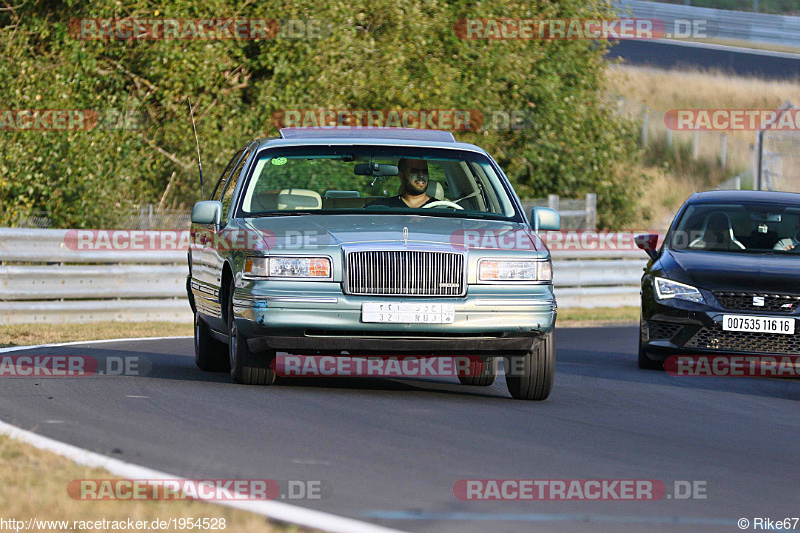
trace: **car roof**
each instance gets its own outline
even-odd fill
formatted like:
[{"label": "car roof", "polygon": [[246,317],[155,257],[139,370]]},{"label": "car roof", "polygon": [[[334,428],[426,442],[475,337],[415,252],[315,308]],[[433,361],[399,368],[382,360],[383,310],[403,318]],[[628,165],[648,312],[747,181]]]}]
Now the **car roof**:
[{"label": "car roof", "polygon": [[762,202],[786,204],[800,205],[800,194],[791,192],[767,191],[724,190],[723,190],[718,191],[707,191],[695,193],[687,200],[687,204],[715,203],[716,202],[747,202],[758,203]]},{"label": "car roof", "polygon": [[290,146],[356,145],[377,146],[390,146],[440,148],[470,151],[488,155],[483,149],[475,145],[456,141],[452,133],[440,130],[405,128],[377,127],[341,127],[319,128],[284,128],[280,130],[281,137],[262,138],[257,141],[257,147]]}]

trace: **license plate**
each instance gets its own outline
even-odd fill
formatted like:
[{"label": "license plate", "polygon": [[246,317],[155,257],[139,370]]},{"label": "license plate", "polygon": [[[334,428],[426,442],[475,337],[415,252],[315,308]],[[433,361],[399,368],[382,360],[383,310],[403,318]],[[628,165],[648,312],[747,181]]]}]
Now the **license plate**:
[{"label": "license plate", "polygon": [[773,333],[793,335],[795,330],[795,318],[760,317],[737,315],[723,315],[722,329],[727,331]]},{"label": "license plate", "polygon": [[453,323],[455,313],[454,304],[428,304],[398,303],[364,302],[362,306],[362,321],[374,323]]}]

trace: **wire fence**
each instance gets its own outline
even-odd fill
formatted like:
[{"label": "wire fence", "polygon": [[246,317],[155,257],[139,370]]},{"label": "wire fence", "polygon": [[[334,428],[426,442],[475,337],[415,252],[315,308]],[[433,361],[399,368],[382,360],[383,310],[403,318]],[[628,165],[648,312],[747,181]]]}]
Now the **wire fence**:
[{"label": "wire fence", "polygon": [[743,181],[743,187],[751,186],[754,182],[754,167],[756,160],[756,143],[743,140],[743,134],[734,135],[718,131],[677,131],[668,127],[665,119],[666,113],[650,108],[645,105],[620,96],[612,96],[617,113],[637,122],[640,128],[640,147],[652,149],[655,154],[673,152],[673,157],[687,157],[696,161],[703,160],[728,172],[731,176],[738,175]]},{"label": "wire fence", "polygon": [[757,188],[771,190],[800,192],[800,131],[793,129],[788,130],[778,129],[777,125],[781,123],[781,115],[798,109],[790,102],[786,102],[778,111],[776,118],[763,126],[757,137],[761,155],[759,164],[760,170],[756,178]]}]

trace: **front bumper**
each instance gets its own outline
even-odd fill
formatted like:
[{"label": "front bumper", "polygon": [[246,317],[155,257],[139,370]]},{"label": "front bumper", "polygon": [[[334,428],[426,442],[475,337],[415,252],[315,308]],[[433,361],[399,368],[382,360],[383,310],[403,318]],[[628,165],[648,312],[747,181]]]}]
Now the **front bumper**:
[{"label": "front bumper", "polygon": [[[470,286],[467,297],[451,298],[429,298],[344,295],[337,283],[306,282],[290,291],[253,284],[237,289],[234,299],[234,317],[253,351],[274,350],[305,354],[323,352],[371,353],[375,355],[400,353],[422,355],[499,355],[503,353],[528,351],[539,338],[554,328],[557,308],[551,285],[532,285],[524,287]],[[361,321],[361,306],[365,302],[418,303],[445,303],[455,305],[454,323],[437,324],[366,323]]]},{"label": "front bumper", "polygon": [[796,324],[795,334],[789,335],[775,333],[723,331],[722,326],[723,315],[737,315],[768,316],[778,318],[798,318],[797,314],[784,314],[723,309],[685,302],[671,302],[667,304],[651,302],[642,308],[650,312],[643,312],[640,328],[640,336],[642,344],[652,358],[662,360],[674,354],[710,354],[791,355],[800,355],[800,325]]}]

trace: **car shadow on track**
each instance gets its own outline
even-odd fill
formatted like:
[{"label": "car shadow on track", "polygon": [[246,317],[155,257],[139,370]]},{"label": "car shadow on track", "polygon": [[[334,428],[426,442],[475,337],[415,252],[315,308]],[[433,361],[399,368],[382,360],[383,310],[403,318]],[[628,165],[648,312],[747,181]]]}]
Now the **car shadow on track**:
[{"label": "car shadow on track", "polygon": [[[164,351],[136,351],[105,346],[86,345],[81,346],[48,347],[18,353],[30,356],[46,356],[55,355],[88,357],[96,360],[98,373],[88,379],[117,378],[140,378],[215,383],[243,387],[234,383],[227,372],[205,372],[198,369],[191,353],[171,353]],[[453,395],[465,398],[484,398],[511,399],[506,394],[505,387],[499,388],[472,387],[461,385],[456,379],[432,378],[423,378],[323,377],[279,377],[275,385],[282,388],[299,388],[321,390],[396,392],[411,392]],[[246,387],[251,391],[260,387]]]},{"label": "car shadow on track", "polygon": [[638,368],[636,352],[602,352],[590,350],[561,350],[556,367],[557,374],[566,374],[628,382],[751,395],[800,401],[800,381],[796,378],[726,377],[692,377],[672,376],[661,370],[643,370]]}]

